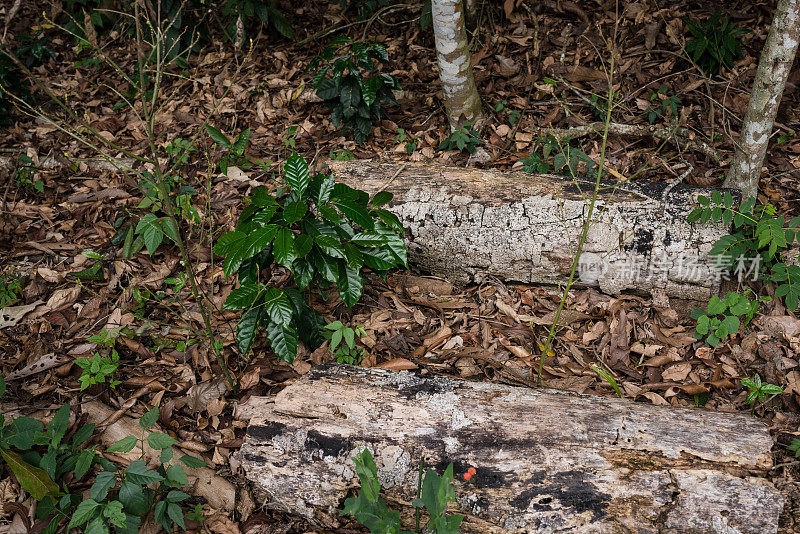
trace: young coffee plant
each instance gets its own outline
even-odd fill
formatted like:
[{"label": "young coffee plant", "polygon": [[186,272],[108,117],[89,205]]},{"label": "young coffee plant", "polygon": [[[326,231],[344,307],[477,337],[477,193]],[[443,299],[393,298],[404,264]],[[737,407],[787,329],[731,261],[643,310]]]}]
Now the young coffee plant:
[{"label": "young coffee plant", "polygon": [[377,43],[367,44],[354,41],[348,37],[340,37],[333,40],[325,49],[321,55],[310,62],[306,70],[318,69],[313,78],[312,84],[317,94],[331,110],[331,119],[334,126],[346,130],[353,130],[356,142],[362,144],[372,131],[372,118],[379,119],[383,113],[384,104],[398,104],[392,91],[400,89],[399,83],[391,74],[376,74],[376,63],[388,63],[389,59],[386,49]]},{"label": "young coffee plant", "polygon": [[731,24],[727,16],[723,16],[721,11],[717,11],[703,24],[688,19],[684,19],[692,36],[686,43],[686,52],[696,64],[702,68],[705,73],[711,76],[716,75],[723,66],[732,67],[734,60],[743,58],[740,36],[748,32]]},{"label": "young coffee plant", "polygon": [[324,326],[327,331],[326,335],[330,340],[330,349],[339,364],[360,365],[365,352],[364,349],[356,347],[355,336],[361,337],[366,334],[363,325],[357,325],[354,329],[337,320]]},{"label": "young coffee plant", "polygon": [[44,183],[35,177],[38,170],[32,159],[26,155],[21,155],[16,158],[13,172],[15,184],[22,189],[32,191],[34,190],[40,193],[44,193]]},{"label": "young coffee plant", "polygon": [[800,303],[800,268],[796,261],[796,252],[792,253],[800,231],[800,217],[796,217],[787,222],[783,216],[776,217],[776,211],[773,205],[757,205],[754,198],[747,199],[736,209],[731,193],[714,191],[710,199],[702,195],[697,198],[699,206],[690,213],[687,221],[704,223],[710,220],[733,225],[733,233],[722,237],[713,245],[709,254],[719,260],[718,264],[721,268],[741,275],[746,274],[775,284],[775,297],[784,297],[786,307],[795,311]]},{"label": "young coffee plant", "polygon": [[696,308],[691,313],[691,317],[697,321],[694,337],[699,340],[705,339],[707,344],[714,348],[722,340],[737,333],[742,323],[749,324],[758,309],[762,299],[750,300],[747,295],[741,295],[737,293],[729,292],[722,300],[717,295],[712,296],[706,309]]},{"label": "young coffee plant", "polygon": [[[334,181],[333,177],[323,174],[310,176],[308,163],[294,151],[284,164],[285,185],[273,193],[262,185],[254,189],[239,218],[236,229],[223,235],[217,242],[216,253],[225,256],[223,268],[226,275],[237,274],[240,287],[232,291],[225,302],[225,309],[244,310],[237,326],[237,342],[242,354],[248,354],[259,328],[263,327],[273,351],[285,361],[293,362],[300,339],[315,349],[324,342],[325,321],[308,303],[300,291],[323,288],[336,284],[341,301],[352,307],[362,295],[362,271],[365,266],[381,274],[397,266],[407,266],[407,254],[403,238],[403,227],[396,215],[379,207],[391,201],[392,195],[385,191],[377,193],[372,199],[364,192]],[[290,272],[296,287],[274,287],[264,284],[272,277],[262,275],[263,270],[275,272],[279,265]]]},{"label": "young coffee plant", "polygon": [[439,146],[439,150],[457,150],[462,152],[466,150],[469,154],[473,154],[482,143],[480,139],[477,131],[473,129],[471,123],[465,122],[452,132]]},{"label": "young coffee plant", "polygon": [[652,124],[657,120],[670,114],[674,118],[678,117],[677,107],[681,102],[679,98],[670,92],[669,88],[665,86],[656,91],[651,91],[649,97],[650,104],[645,111],[649,123]]},{"label": "young coffee plant", "polygon": [[237,22],[240,17],[245,28],[249,28],[256,17],[263,25],[271,28],[290,40],[294,38],[294,31],[291,25],[284,15],[274,6],[275,2],[270,2],[263,0],[226,0],[223,5],[222,13],[229,21],[225,29],[231,41],[235,41],[237,37]]},{"label": "young coffee plant", "polygon": [[[365,449],[353,458],[361,487],[357,497],[347,498],[342,515],[352,515],[373,534],[413,534],[402,529],[399,511],[390,509],[380,496],[380,483],[376,464],[369,450]],[[448,502],[455,502],[455,491],[453,485],[453,464],[450,463],[441,477],[432,468],[427,471],[423,480],[420,471],[420,485],[417,492],[418,497],[412,501],[412,505],[419,510],[423,508],[428,512],[428,521],[424,531],[439,534],[457,534],[464,516],[456,514],[447,515],[446,510]],[[465,477],[466,481],[472,477],[476,470],[472,468]],[[421,532],[418,515],[416,533]]]},{"label": "young coffee plant", "polygon": [[497,113],[506,115],[510,125],[514,126],[516,122],[520,117],[521,113],[518,109],[509,108],[508,100],[502,100],[495,105],[495,110]]},{"label": "young coffee plant", "polygon": [[755,374],[753,379],[745,378],[741,380],[741,385],[749,389],[745,401],[748,404],[752,405],[752,411],[755,412],[755,402],[764,402],[767,395],[777,395],[782,393],[782,388],[776,385],[763,382],[759,374]]}]

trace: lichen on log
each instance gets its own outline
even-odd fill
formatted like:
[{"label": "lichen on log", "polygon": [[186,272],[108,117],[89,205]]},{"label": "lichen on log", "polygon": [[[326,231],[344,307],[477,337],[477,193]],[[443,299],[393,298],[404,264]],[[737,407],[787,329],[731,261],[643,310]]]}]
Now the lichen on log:
[{"label": "lichen on log", "polygon": [[[372,194],[384,189],[395,194],[389,208],[404,223],[410,261],[416,268],[458,283],[478,282],[490,276],[525,283],[562,284],[568,278],[577,241],[587,209],[586,196],[591,194],[594,183],[557,176],[424,164],[361,161],[329,162],[336,179]],[[668,183],[618,184],[606,183],[598,198],[598,214],[590,228],[579,264],[579,285],[599,288],[610,295],[630,291],[648,294],[660,290],[673,297],[705,300],[718,291],[721,274],[709,252],[714,242],[729,231],[723,223],[690,224],[686,220],[700,194],[710,196],[712,189],[678,185],[664,194]]]}]

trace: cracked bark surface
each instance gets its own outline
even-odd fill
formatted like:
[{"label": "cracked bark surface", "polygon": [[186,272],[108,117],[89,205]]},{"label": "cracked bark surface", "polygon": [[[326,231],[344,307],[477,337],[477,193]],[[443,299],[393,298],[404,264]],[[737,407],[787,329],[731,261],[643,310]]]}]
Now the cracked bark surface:
[{"label": "cracked bark surface", "polygon": [[[265,506],[304,516],[326,527],[335,527],[344,498],[358,485],[351,458],[366,446],[373,452],[387,503],[400,508],[409,523],[414,519],[410,501],[415,497],[419,457],[440,472],[452,461],[455,467],[457,504],[451,511],[465,515],[463,532],[500,533],[546,532],[775,533],[784,498],[764,477],[771,465],[772,441],[764,424],[746,415],[647,405],[619,399],[464,381],[445,377],[421,378],[410,373],[334,365],[317,367],[273,398],[253,398],[238,411],[251,421],[238,458]],[[461,476],[471,466],[478,471],[468,484]]]},{"label": "cracked bark surface", "polygon": [[[399,216],[405,227],[409,258],[415,268],[462,284],[481,281],[488,276],[525,283],[560,284],[567,280],[587,206],[581,193],[590,195],[594,183],[577,182],[564,177],[425,164],[360,161],[329,162],[336,179],[372,194],[384,189],[395,194],[389,209]],[[718,291],[719,273],[708,254],[714,242],[729,232],[723,223],[690,224],[685,221],[700,194],[710,196],[712,190],[680,184],[662,198],[667,183],[629,184],[600,193],[596,222],[590,230],[581,256],[579,286],[597,287],[610,295],[632,290],[641,293],[664,292],[671,297],[705,300]]]}]

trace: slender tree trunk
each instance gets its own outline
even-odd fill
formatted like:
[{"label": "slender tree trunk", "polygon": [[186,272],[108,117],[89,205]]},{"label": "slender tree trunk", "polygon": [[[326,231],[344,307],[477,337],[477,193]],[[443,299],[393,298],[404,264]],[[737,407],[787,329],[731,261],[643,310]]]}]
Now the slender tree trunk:
[{"label": "slender tree trunk", "polygon": [[471,63],[462,4],[462,0],[431,0],[432,18],[445,104],[451,129],[456,129],[460,119],[474,124],[482,119],[483,115],[480,99],[475,82]]},{"label": "slender tree trunk", "polygon": [[756,195],[762,166],[783,90],[793,62],[800,38],[800,0],[779,0],[771,27],[762,52],[741,131],[740,139],[724,185],[741,190],[743,199]]}]

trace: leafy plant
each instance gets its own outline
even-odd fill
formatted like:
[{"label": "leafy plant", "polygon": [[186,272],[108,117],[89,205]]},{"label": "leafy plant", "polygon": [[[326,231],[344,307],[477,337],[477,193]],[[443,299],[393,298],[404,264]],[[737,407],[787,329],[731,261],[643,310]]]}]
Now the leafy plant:
[{"label": "leafy plant", "polygon": [[762,381],[759,374],[755,374],[753,379],[745,378],[741,380],[742,386],[747,387],[748,391],[745,402],[752,405],[752,410],[755,411],[755,402],[764,402],[766,399],[766,395],[777,395],[783,392],[782,388],[776,385],[770,384]]},{"label": "leafy plant", "polygon": [[[171,462],[173,454],[171,447],[178,442],[167,434],[153,432],[142,436],[141,442],[147,441],[151,447],[161,451],[159,467],[151,471],[144,460],[136,460],[123,469],[100,454],[96,446],[86,447],[95,430],[95,424],[86,424],[77,429],[68,441],[70,404],[58,410],[46,426],[31,417],[19,417],[7,422],[0,413],[0,456],[22,487],[37,501],[36,517],[48,524],[42,532],[49,534],[81,527],[85,532],[137,533],[140,520],[153,509],[156,520],[169,532],[174,524],[186,530],[181,503],[190,496],[180,489],[189,483],[183,466]],[[110,446],[106,452],[130,452],[140,440],[129,436]],[[154,407],[141,418],[140,425],[144,431],[158,420],[158,407]],[[84,480],[94,466],[101,467],[86,497],[83,493],[86,485]],[[201,460],[187,455],[177,460],[189,468],[205,466]],[[0,395],[4,394],[4,384],[0,378]]]},{"label": "leafy plant", "polygon": [[516,122],[519,118],[521,114],[520,110],[509,108],[507,100],[502,100],[495,105],[495,111],[498,113],[503,113],[506,115],[511,126],[514,126]]},{"label": "leafy plant", "polygon": [[[402,529],[399,510],[390,510],[380,495],[380,482],[378,476],[377,467],[369,450],[365,449],[353,458],[360,483],[359,495],[347,499],[341,515],[352,515],[373,534],[412,534]],[[412,501],[412,505],[418,509],[425,508],[429,517],[426,530],[438,534],[457,534],[464,517],[456,514],[446,515],[447,502],[455,502],[455,491],[453,487],[453,464],[450,463],[441,477],[432,468],[426,472],[424,480],[420,477],[419,497]],[[420,532],[418,521],[416,532]]]},{"label": "leafy plant", "polygon": [[294,31],[291,25],[284,15],[275,6],[275,2],[268,2],[264,0],[226,0],[221,11],[229,20],[226,30],[229,37],[234,41],[237,35],[237,20],[240,16],[245,27],[252,26],[252,21],[256,18],[264,25],[270,27],[285,37],[294,40]]},{"label": "leafy plant", "polygon": [[478,146],[482,144],[477,131],[473,129],[471,123],[465,122],[452,132],[439,146],[439,150],[457,150],[462,151],[466,150],[469,154],[473,154]]},{"label": "leafy plant", "polygon": [[787,447],[790,452],[794,453],[795,458],[800,458],[800,439],[796,438],[793,438],[789,446]]},{"label": "leafy plant", "polygon": [[33,36],[25,34],[14,37],[20,44],[16,51],[16,55],[21,58],[24,58],[24,62],[27,67],[32,67],[41,64],[49,58],[55,57],[53,50],[47,46],[47,38],[41,30],[36,30]]},{"label": "leafy plant", "polygon": [[694,337],[699,340],[704,338],[707,344],[714,347],[722,340],[737,333],[743,321],[746,326],[753,317],[759,307],[761,300],[750,300],[747,295],[741,295],[730,291],[722,300],[717,295],[712,296],[708,304],[707,309],[697,308],[691,312],[691,317],[697,321]]},{"label": "leafy plant", "polygon": [[420,142],[419,138],[399,127],[397,131],[398,133],[395,139],[395,143],[405,143],[404,149],[408,155],[412,154],[418,147]]},{"label": "leafy plant", "polygon": [[800,229],[800,217],[796,217],[787,222],[783,216],[776,217],[776,210],[771,204],[757,205],[755,198],[746,199],[738,208],[734,207],[734,199],[729,192],[714,191],[710,199],[702,195],[698,197],[699,207],[693,210],[688,217],[687,221],[705,223],[711,220],[733,225],[734,232],[723,236],[715,242],[709,254],[717,258],[719,267],[729,271],[743,271],[744,260],[750,260],[754,278],[762,278],[776,285],[775,296],[784,298],[787,309],[796,310],[800,302],[800,266],[788,262],[787,251],[797,240]]},{"label": "leafy plant", "polygon": [[340,0],[340,7],[344,10],[357,10],[358,20],[363,20],[367,19],[373,15],[377,9],[387,6],[389,4],[389,0]]},{"label": "leafy plant", "polygon": [[661,118],[671,112],[672,117],[677,117],[677,107],[681,102],[679,98],[675,95],[670,93],[670,89],[665,86],[660,88],[657,92],[651,91],[649,97],[651,103],[645,111],[649,123],[653,124],[657,119]]},{"label": "leafy plant", "polygon": [[191,153],[196,151],[197,149],[194,145],[191,140],[180,138],[175,138],[165,146],[165,152],[171,156],[176,164],[183,165],[187,163]]},{"label": "leafy plant", "polygon": [[356,347],[355,339],[356,335],[360,337],[366,334],[363,325],[357,325],[354,329],[337,320],[326,325],[324,328],[330,332],[325,336],[330,338],[330,349],[335,357],[337,362],[342,364],[359,365],[364,355],[365,350]]},{"label": "leafy plant", "polygon": [[122,329],[118,328],[109,330],[104,327],[101,332],[88,338],[89,342],[96,343],[105,349],[105,355],[95,352],[92,357],[75,358],[75,364],[82,369],[79,380],[82,391],[94,384],[107,383],[113,389],[122,382],[114,379],[119,363],[119,356],[115,346],[116,340]]},{"label": "leafy plant", "polygon": [[24,189],[34,189],[40,193],[44,192],[44,183],[35,177],[38,170],[33,161],[28,155],[20,155],[15,159],[14,172],[13,172],[16,185]]},{"label": "leafy plant", "polygon": [[[239,218],[236,229],[223,235],[217,242],[216,253],[226,256],[222,267],[226,275],[237,273],[240,287],[232,291],[225,302],[225,309],[244,310],[237,326],[237,341],[242,354],[247,354],[260,327],[265,329],[270,345],[277,356],[289,362],[294,361],[299,339],[316,348],[324,342],[325,321],[308,303],[300,291],[337,285],[342,302],[352,307],[362,295],[362,270],[366,266],[382,274],[396,266],[407,266],[407,254],[402,235],[402,225],[395,215],[380,207],[389,202],[393,195],[382,190],[371,199],[366,193],[335,182],[332,177],[324,174],[310,175],[308,164],[301,156],[293,152],[284,165],[285,185],[273,194],[264,186],[255,188]],[[265,286],[261,273],[263,269],[275,270],[278,264],[288,270],[297,288]]]},{"label": "leafy plant", "polygon": [[353,131],[356,142],[360,144],[364,142],[372,131],[372,118],[379,119],[383,113],[383,104],[398,104],[392,91],[400,89],[397,79],[388,73],[376,74],[376,63],[388,63],[389,59],[386,49],[377,43],[369,44],[354,41],[348,37],[340,37],[335,39],[326,47],[321,55],[311,61],[306,70],[318,69],[313,78],[312,84],[317,94],[331,110],[331,120],[335,127]]},{"label": "leafy plant", "polygon": [[330,158],[335,161],[351,161],[356,159],[352,152],[347,149],[331,149],[330,154]]},{"label": "leafy plant", "polygon": [[251,132],[249,128],[241,132],[232,142],[219,130],[206,123],[205,128],[210,137],[221,147],[227,151],[224,154],[218,162],[221,173],[226,174],[229,167],[234,166],[239,168],[244,171],[250,170],[257,164],[268,167],[268,163],[244,155],[245,150],[249,142]]},{"label": "leafy plant", "polygon": [[686,51],[694,62],[703,69],[707,75],[716,75],[723,66],[731,67],[734,60],[743,57],[740,36],[749,31],[732,25],[727,16],[723,16],[721,11],[716,11],[704,24],[684,18],[692,37],[687,41]]},{"label": "leafy plant", "polygon": [[18,300],[22,290],[22,282],[23,276],[19,274],[13,274],[3,272],[5,273],[0,273],[0,310],[12,304]]}]

